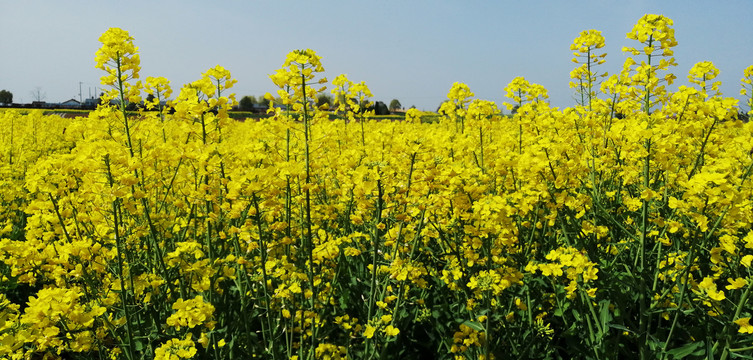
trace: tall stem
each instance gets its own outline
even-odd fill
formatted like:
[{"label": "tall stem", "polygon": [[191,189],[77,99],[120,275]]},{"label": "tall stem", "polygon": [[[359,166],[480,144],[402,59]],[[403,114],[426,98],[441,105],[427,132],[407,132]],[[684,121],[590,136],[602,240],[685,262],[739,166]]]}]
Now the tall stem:
[{"label": "tall stem", "polygon": [[[305,211],[306,221],[305,249],[308,261],[307,272],[308,279],[312,293],[310,304],[311,310],[315,314],[316,307],[317,293],[314,280],[313,240],[312,233],[311,208],[311,199],[310,190],[311,180],[310,157],[310,121],[308,113],[308,99],[306,95],[306,80],[304,72],[301,71],[301,82],[303,98],[303,118],[304,128],[305,168],[306,172],[305,179]],[[317,345],[317,332],[316,319],[312,319],[311,324],[311,348],[308,356],[312,356],[313,352]],[[301,65],[302,70],[305,65]]]},{"label": "tall stem", "polygon": [[[644,100],[643,109],[646,114],[650,114],[651,103],[650,102],[650,97],[651,93],[649,88],[652,75],[652,71],[651,62],[652,55],[648,53],[647,58],[647,71],[644,88]],[[647,47],[653,47],[653,37],[649,36]]]},{"label": "tall stem", "polygon": [[[116,243],[117,255],[117,259],[118,277],[120,281],[120,297],[126,321],[125,322],[127,341],[125,345],[126,349],[125,353],[127,358],[131,360],[136,358],[134,351],[133,344],[132,318],[129,307],[129,297],[125,282],[125,275],[123,255],[125,251],[124,245],[120,236],[119,215],[120,204],[119,199],[115,198],[112,202],[112,209],[114,229],[114,235]],[[109,156],[105,155],[104,160],[107,171],[108,181],[110,187],[114,187],[114,182],[111,170]]]},{"label": "tall stem", "polygon": [[120,102],[119,106],[122,114],[124,123],[127,140],[128,149],[131,157],[134,157],[134,155],[130,131],[130,127],[127,114],[126,108],[126,104],[124,86],[122,76],[121,62],[121,58],[119,54],[115,58],[116,63],[117,79]]}]

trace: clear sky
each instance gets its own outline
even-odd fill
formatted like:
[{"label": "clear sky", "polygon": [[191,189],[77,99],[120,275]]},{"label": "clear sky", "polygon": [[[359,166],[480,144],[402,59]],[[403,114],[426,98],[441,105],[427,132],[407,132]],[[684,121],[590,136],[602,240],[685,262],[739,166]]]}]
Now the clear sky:
[{"label": "clear sky", "polygon": [[617,73],[626,57],[620,48],[639,45],[624,36],[645,13],[663,14],[674,20],[677,41],[675,73],[679,84],[686,84],[687,72],[697,61],[711,61],[720,69],[724,95],[738,97],[743,69],[753,63],[753,0],[696,1],[684,0],[472,1],[386,0],[372,1],[306,1],[288,0],[246,1],[139,0],[119,1],[0,0],[0,88],[13,92],[15,102],[31,102],[34,89],[39,88],[49,103],[79,98],[79,88],[84,99],[96,93],[103,72],[94,68],[94,55],[99,46],[98,37],[111,26],[129,31],[141,53],[141,76],[163,76],[169,79],[176,94],[181,85],[198,79],[204,71],[218,64],[228,69],[238,81],[234,88],[239,100],[242,95],[260,95],[277,90],[267,76],[280,68],[289,50],[311,47],[320,55],[329,80],[344,72],[353,82],[365,81],[377,100],[387,103],[397,98],[403,106],[435,111],[454,81],[467,83],[477,98],[502,102],[507,100],[503,88],[517,75],[548,88],[552,106],[571,106],[573,91],[568,87],[569,73],[574,67],[569,46],[581,30],[600,29],[606,40],[607,61],[602,70]]}]

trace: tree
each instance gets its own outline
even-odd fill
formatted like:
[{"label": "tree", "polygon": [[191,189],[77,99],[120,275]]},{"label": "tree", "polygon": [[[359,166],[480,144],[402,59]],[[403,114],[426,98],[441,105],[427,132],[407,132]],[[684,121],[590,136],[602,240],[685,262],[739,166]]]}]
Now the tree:
[{"label": "tree", "polygon": [[41,87],[34,87],[36,88],[32,91],[30,93],[32,100],[36,102],[42,102],[46,97],[46,93],[42,93]]},{"label": "tree", "polygon": [[320,93],[317,97],[316,105],[319,106],[326,104],[330,107],[333,105],[334,101],[333,97],[331,95],[323,93]]},{"label": "tree", "polygon": [[376,101],[373,106],[375,115],[390,115],[390,112],[387,106],[387,105],[380,101]]},{"label": "tree", "polygon": [[130,102],[126,101],[126,110],[129,111],[134,111],[138,110],[139,106],[139,104],[135,102]]},{"label": "tree", "polygon": [[253,110],[254,106],[257,102],[256,98],[253,96],[243,96],[239,102],[239,109],[242,111],[249,111]]},{"label": "tree", "polygon": [[4,90],[0,90],[0,103],[5,104],[11,104],[13,101],[13,95],[10,91]]},{"label": "tree", "polygon": [[[750,119],[750,115],[744,111],[742,110],[741,109],[738,113],[738,119],[744,122],[748,122]],[[0,102],[2,102],[1,99]]]},{"label": "tree", "polygon": [[389,108],[391,111],[395,111],[401,109],[402,107],[401,103],[397,99],[393,99],[390,103]]}]

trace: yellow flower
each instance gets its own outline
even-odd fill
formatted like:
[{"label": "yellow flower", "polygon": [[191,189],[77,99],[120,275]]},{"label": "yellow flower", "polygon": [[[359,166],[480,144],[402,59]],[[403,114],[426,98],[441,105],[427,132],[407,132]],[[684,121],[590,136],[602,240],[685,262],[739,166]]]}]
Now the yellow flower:
[{"label": "yellow flower", "polygon": [[753,260],[753,255],[745,255],[741,260],[741,264],[747,268],[750,268],[751,264],[751,263]]},{"label": "yellow flower", "polygon": [[738,289],[743,287],[747,284],[747,280],[743,278],[739,277],[736,279],[729,278],[727,279],[730,284],[725,287],[729,290],[734,289]]},{"label": "yellow flower", "polygon": [[389,325],[382,330],[387,336],[396,336],[398,335],[400,331],[396,328],[391,325]]},{"label": "yellow flower", "polygon": [[373,337],[376,329],[374,326],[370,325],[366,325],[366,326],[363,333],[364,336],[369,339]]},{"label": "yellow flower", "polygon": [[739,333],[744,333],[753,334],[753,325],[749,324],[750,318],[751,317],[747,317],[745,318],[741,318],[734,321],[734,323],[740,326],[738,330]]},{"label": "yellow flower", "polygon": [[698,285],[698,289],[699,289],[698,293],[707,295],[709,299],[716,301],[720,301],[725,299],[726,297],[723,291],[718,290],[716,285],[711,277],[705,277]]}]

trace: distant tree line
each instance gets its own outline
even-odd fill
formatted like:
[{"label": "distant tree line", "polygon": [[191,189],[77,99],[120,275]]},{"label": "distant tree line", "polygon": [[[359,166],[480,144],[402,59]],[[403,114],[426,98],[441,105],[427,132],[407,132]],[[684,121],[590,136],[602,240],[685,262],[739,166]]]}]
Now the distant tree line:
[{"label": "distant tree line", "polygon": [[[238,104],[238,110],[242,111],[257,112],[265,112],[269,105],[269,101],[262,97],[256,97],[252,95],[247,95],[242,97]],[[361,110],[365,111],[374,110],[375,115],[390,115],[392,111],[400,110],[402,107],[400,103],[397,99],[393,99],[390,103],[389,107],[381,101],[376,101],[369,106]],[[313,104],[319,107],[326,105],[326,108],[332,108],[335,103],[334,97],[329,94],[323,93],[318,95]],[[282,104],[279,98],[274,98],[273,104],[282,106]],[[356,104],[359,101],[352,99]]]},{"label": "distant tree line", "polygon": [[[13,104],[13,95],[10,91],[4,90],[0,90],[0,104],[10,105],[12,104],[17,107],[65,108],[76,108],[93,110],[102,101],[86,102],[76,106],[61,106],[60,104],[46,103],[40,100],[43,96],[37,87],[35,101],[31,104]],[[269,101],[262,96],[257,97],[252,95],[242,96],[235,110],[259,113],[265,113],[269,105]],[[401,110],[402,106],[399,100],[393,98],[388,106],[379,100],[362,110],[367,111],[373,110],[376,115],[389,115],[393,112]],[[329,94],[319,94],[315,101],[316,106],[321,106],[325,105],[329,108],[333,107],[335,103],[334,97]],[[129,103],[126,110],[133,111],[140,109],[140,104],[134,103]],[[283,105],[279,98],[275,98],[272,103],[281,106]],[[148,94],[147,101],[153,101],[153,96]]]}]

